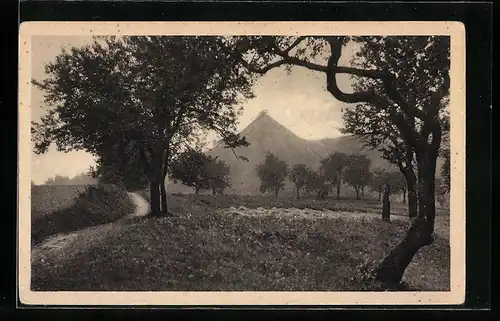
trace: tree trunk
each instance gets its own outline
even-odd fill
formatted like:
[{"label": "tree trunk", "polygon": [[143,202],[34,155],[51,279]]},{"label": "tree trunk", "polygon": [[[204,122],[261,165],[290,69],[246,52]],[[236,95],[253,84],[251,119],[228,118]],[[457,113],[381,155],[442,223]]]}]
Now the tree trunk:
[{"label": "tree trunk", "polygon": [[418,200],[416,190],[417,189],[413,188],[408,190],[408,209],[409,217],[412,218],[416,217],[418,212]]},{"label": "tree trunk", "polygon": [[419,249],[424,246],[428,245],[432,243],[432,237],[429,239],[430,224],[419,217],[413,223],[402,242],[397,245],[376,269],[375,272],[376,279],[390,286],[395,286],[399,284],[404,273],[407,267]]},{"label": "tree trunk", "polygon": [[405,190],[404,189],[402,195],[403,193],[403,204],[406,204],[406,197],[407,191]]},{"label": "tree trunk", "polygon": [[151,215],[156,216],[160,216],[162,215],[161,206],[161,200],[160,185],[157,181],[153,180],[150,184],[150,199]]},{"label": "tree trunk", "polygon": [[381,192],[379,189],[378,194],[378,200],[380,203],[382,199],[381,198]]},{"label": "tree trunk", "polygon": [[299,187],[296,187],[296,198],[299,199],[300,199],[300,196]]},{"label": "tree trunk", "polygon": [[353,189],[355,189],[356,195],[356,200],[360,200],[360,189],[356,187]]},{"label": "tree trunk", "polygon": [[277,187],[276,189],[275,187],[274,196],[277,197],[279,192],[279,187]]},{"label": "tree trunk", "polygon": [[217,192],[215,187],[212,187],[212,194],[215,195],[216,195],[216,191]]},{"label": "tree trunk", "polygon": [[161,211],[166,214],[168,213],[167,196],[166,186],[165,179],[162,179],[162,183],[161,181],[160,186],[161,206]]},{"label": "tree trunk", "polygon": [[390,185],[386,183],[383,198],[382,217],[382,219],[385,221],[390,221],[390,197],[389,199],[390,193]]},{"label": "tree trunk", "polygon": [[340,198],[340,184],[337,184],[337,200],[341,199]]},{"label": "tree trunk", "polygon": [[408,167],[406,168],[400,167],[400,169],[403,174],[405,178],[407,183],[408,203],[408,209],[409,217],[412,218],[416,217],[418,213],[418,209],[417,188],[417,178],[413,169]]},{"label": "tree trunk", "polygon": [[361,197],[364,198],[364,186],[362,186],[361,189]]},{"label": "tree trunk", "polygon": [[417,155],[418,171],[418,215],[411,226],[402,242],[396,246],[377,268],[375,271],[376,279],[389,285],[395,285],[399,283],[407,267],[419,249],[425,246],[432,244],[433,239],[435,212],[435,174],[438,145],[434,151],[421,151],[421,155]]}]

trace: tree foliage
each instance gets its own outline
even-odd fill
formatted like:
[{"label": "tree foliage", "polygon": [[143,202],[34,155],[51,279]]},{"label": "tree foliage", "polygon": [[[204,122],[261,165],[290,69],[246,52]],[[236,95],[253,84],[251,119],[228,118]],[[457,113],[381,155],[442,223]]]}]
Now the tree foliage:
[{"label": "tree foliage", "polygon": [[134,148],[135,157],[140,159],[142,170],[150,182],[152,212],[157,214],[166,210],[166,199],[160,189],[167,173],[167,162],[179,151],[171,144],[174,139],[181,141],[197,128],[212,130],[222,136],[227,146],[234,147],[249,144],[237,135],[235,122],[241,110],[236,107],[242,100],[252,97],[251,87],[254,78],[242,69],[237,55],[228,46],[224,37],[193,37],[140,36],[112,37],[97,37],[93,44],[62,51],[45,69],[47,77],[41,81],[34,80],[34,84],[44,91],[45,105],[49,107],[47,114],[37,123],[33,123],[32,134],[35,141],[35,151],[39,153],[45,152],[51,143],[55,142],[59,151],[84,150],[98,157],[105,157],[108,164],[117,159],[110,156],[110,151],[117,145],[123,148]]},{"label": "tree foliage", "polygon": [[356,193],[356,199],[360,200],[360,193],[362,189],[369,184],[371,177],[370,167],[371,165],[371,160],[365,155],[353,154],[348,156],[344,174],[345,182],[352,186]]},{"label": "tree foliage", "polygon": [[261,181],[260,188],[261,193],[264,193],[268,191],[273,192],[276,197],[281,189],[283,190],[288,173],[288,165],[285,161],[281,160],[275,155],[269,152],[268,152],[263,163],[257,165],[256,167],[257,173]]},{"label": "tree foliage", "polygon": [[89,173],[81,173],[71,178],[67,176],[60,175],[56,175],[45,180],[44,185],[86,185],[95,184],[96,182]]},{"label": "tree foliage", "polygon": [[337,199],[340,199],[340,194],[341,186],[345,179],[345,172],[347,164],[349,159],[348,155],[340,152],[336,152],[321,160],[320,170],[326,181],[332,186],[336,186],[337,190]]},{"label": "tree foliage", "polygon": [[289,174],[289,179],[293,182],[296,188],[296,196],[298,200],[300,197],[300,191],[305,185],[308,178],[309,172],[310,171],[305,164],[297,164],[293,166],[292,167]]},{"label": "tree foliage", "polygon": [[210,160],[208,164],[208,170],[207,170],[209,177],[209,184],[213,194],[222,194],[226,188],[230,186],[230,182],[229,178],[230,172],[230,166],[224,161],[216,158],[210,157]]}]

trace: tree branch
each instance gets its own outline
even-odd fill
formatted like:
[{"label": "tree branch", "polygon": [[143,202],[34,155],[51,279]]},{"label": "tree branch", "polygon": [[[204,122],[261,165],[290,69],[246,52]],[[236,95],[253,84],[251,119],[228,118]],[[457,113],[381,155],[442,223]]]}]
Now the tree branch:
[{"label": "tree branch", "polygon": [[288,54],[291,50],[297,46],[304,40],[308,37],[306,36],[300,36],[286,49],[282,51],[284,54]]}]

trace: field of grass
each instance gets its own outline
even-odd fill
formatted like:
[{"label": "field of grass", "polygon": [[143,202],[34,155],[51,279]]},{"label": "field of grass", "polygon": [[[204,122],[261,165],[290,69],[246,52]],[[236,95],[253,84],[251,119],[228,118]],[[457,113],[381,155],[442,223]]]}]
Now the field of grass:
[{"label": "field of grass", "polygon": [[[279,196],[278,197],[262,195],[263,196],[222,195],[218,195],[202,194],[198,195],[190,194],[175,194],[194,201],[200,201],[205,204],[219,208],[238,207],[243,206],[247,208],[274,208],[293,208],[304,209],[340,211],[351,212],[360,212],[381,213],[382,207],[382,203],[377,200],[369,199],[356,200],[354,199],[343,199],[337,200],[331,197],[324,200],[317,200],[313,197],[304,197],[298,200],[292,196],[287,197]],[[391,201],[391,214],[408,216],[408,205],[400,202]],[[449,208],[437,206],[436,215],[449,215]],[[143,193],[142,196],[149,197],[148,193]]]},{"label": "field of grass", "polygon": [[[101,242],[94,242],[84,251],[66,253],[64,261],[47,259],[33,262],[32,290],[109,291],[133,290],[138,291],[349,291],[377,290],[378,285],[363,281],[364,273],[380,262],[404,235],[407,224],[401,220],[387,223],[377,219],[353,220],[349,218],[285,217],[275,216],[255,217],[232,215],[219,209],[226,207],[243,205],[249,207],[274,207],[291,205],[284,203],[269,204],[258,198],[238,198],[239,205],[232,199],[221,196],[215,199],[211,196],[181,196],[169,195],[168,203],[171,211],[177,216],[157,219],[149,217],[121,224]],[[450,254],[448,241],[438,236],[433,244],[420,250],[409,267],[404,277],[408,290],[449,291]]]},{"label": "field of grass", "polygon": [[32,239],[32,246],[36,245],[48,237],[60,233],[66,233],[79,230],[90,226],[94,226],[114,221],[134,211],[135,207],[125,191],[113,185],[92,185],[87,187],[63,186],[44,186],[36,191],[32,196],[32,204],[35,208],[32,213],[31,235]]}]

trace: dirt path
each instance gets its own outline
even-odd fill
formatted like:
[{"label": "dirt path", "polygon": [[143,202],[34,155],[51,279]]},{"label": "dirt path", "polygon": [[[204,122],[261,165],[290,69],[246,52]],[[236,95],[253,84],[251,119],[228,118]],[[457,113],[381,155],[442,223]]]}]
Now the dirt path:
[{"label": "dirt path", "polygon": [[[279,216],[294,218],[350,218],[354,220],[371,219],[381,219],[381,214],[372,212],[350,212],[342,211],[320,210],[289,208],[275,208],[269,209],[261,208],[251,209],[241,206],[237,208],[231,207],[222,211],[227,214],[251,216],[251,217],[268,216],[268,215]],[[445,216],[436,216],[435,225],[435,233],[439,236],[448,240],[449,240],[449,217]],[[391,214],[391,220],[405,221],[410,223],[407,216]]]},{"label": "dirt path", "polygon": [[129,216],[131,217],[135,217],[144,216],[149,213],[150,207],[149,203],[140,195],[136,193],[132,192],[128,192],[129,196],[135,205],[136,205],[136,209],[134,213]]},{"label": "dirt path", "polygon": [[149,203],[143,197],[136,193],[127,193],[136,206],[135,212],[115,222],[91,227],[77,231],[65,234],[58,234],[51,237],[35,247],[32,251],[31,256],[31,262],[39,262],[52,261],[62,256],[66,257],[71,254],[75,254],[85,250],[96,244],[102,242],[110,232],[116,233],[127,227],[119,222],[128,219],[143,216],[149,213]]}]

